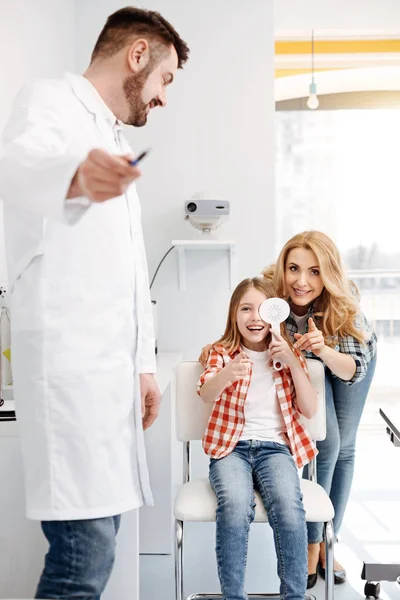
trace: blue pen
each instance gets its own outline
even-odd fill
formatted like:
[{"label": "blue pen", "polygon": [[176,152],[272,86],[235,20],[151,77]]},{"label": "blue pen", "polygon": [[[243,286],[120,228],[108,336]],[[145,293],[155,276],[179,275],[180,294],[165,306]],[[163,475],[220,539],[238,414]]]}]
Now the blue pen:
[{"label": "blue pen", "polygon": [[148,149],[139,154],[138,157],[131,161],[130,160],[130,165],[133,166],[137,166],[140,161],[150,152],[150,149]]}]

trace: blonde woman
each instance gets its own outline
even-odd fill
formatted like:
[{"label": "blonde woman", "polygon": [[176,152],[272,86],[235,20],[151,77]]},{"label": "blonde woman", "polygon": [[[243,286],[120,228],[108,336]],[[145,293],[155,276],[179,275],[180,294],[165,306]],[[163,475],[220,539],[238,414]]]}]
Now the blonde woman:
[{"label": "blonde woman", "polygon": [[[213,403],[213,408],[203,440],[203,447],[210,460],[209,477],[217,498],[216,525],[216,550],[220,583],[224,600],[247,600],[244,588],[249,528],[254,518],[254,487],[260,492],[274,535],[282,600],[304,600],[307,582],[307,528],[297,468],[307,464],[317,453],[315,446],[299,419],[301,413],[310,418],[317,410],[317,395],[308,378],[306,363],[299,350],[292,350],[283,324],[280,334],[271,339],[270,325],[264,322],[259,315],[259,306],[265,299],[277,296],[271,282],[261,278],[243,280],[232,294],[224,336],[211,349],[204,372],[199,380],[198,391],[203,401]],[[272,370],[272,358],[285,364],[281,371]]]},{"label": "blonde woman", "polygon": [[[288,300],[291,307],[291,313],[286,322],[287,330],[296,347],[304,352],[306,357],[316,357],[324,362],[326,369],[326,389],[327,435],[325,440],[317,444],[319,452],[317,459],[317,480],[329,494],[335,509],[334,528],[336,537],[341,526],[353,479],[356,437],[359,424],[376,365],[376,336],[359,307],[357,289],[347,278],[338,249],[328,236],[318,231],[306,231],[291,238],[284,246],[275,265],[266,269],[263,274],[274,281],[279,295]],[[325,556],[322,541],[322,523],[308,523],[309,567],[308,588],[315,586],[318,571],[325,577]],[[342,566],[335,562],[335,583],[343,583],[347,577]]]},{"label": "blonde woman", "polygon": [[[326,387],[327,434],[325,441],[317,443],[319,453],[317,459],[317,480],[329,494],[335,509],[334,528],[336,537],[340,529],[350,492],[353,477],[356,437],[359,424],[376,365],[376,335],[359,309],[357,289],[347,278],[338,249],[329,237],[318,231],[307,231],[294,236],[287,242],[280,253],[276,264],[266,268],[263,273],[265,278],[273,281],[279,296],[288,300],[292,311],[286,322],[286,329],[290,338],[306,357],[319,359],[325,363]],[[318,573],[325,577],[325,557],[322,539],[322,523],[308,523],[308,589],[316,584]],[[335,583],[343,583],[346,578],[345,569],[335,561]],[[210,347],[206,347],[201,357],[203,361]]]}]

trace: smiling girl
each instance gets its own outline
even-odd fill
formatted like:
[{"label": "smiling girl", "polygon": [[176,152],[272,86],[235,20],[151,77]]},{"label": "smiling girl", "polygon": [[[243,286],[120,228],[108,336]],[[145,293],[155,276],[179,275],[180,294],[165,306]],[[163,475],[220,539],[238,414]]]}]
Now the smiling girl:
[{"label": "smiling girl", "polygon": [[[300,413],[309,418],[317,411],[317,395],[310,382],[305,361],[300,352],[289,344],[284,324],[281,325],[281,334],[271,338],[270,325],[263,321],[258,313],[262,301],[277,295],[272,283],[261,277],[243,280],[233,292],[224,336],[210,349],[205,370],[198,383],[198,392],[204,401],[213,403],[213,409],[203,440],[203,448],[210,457],[209,479],[217,497],[216,528],[216,548],[219,576],[224,600],[247,600],[244,586],[249,528],[254,518],[254,488],[259,491],[273,530],[279,575],[281,582],[280,593],[283,600],[304,600],[307,581],[307,529],[297,468],[307,464],[316,454],[316,448],[300,421]],[[276,359],[285,365],[279,372],[272,368],[272,359]]]}]

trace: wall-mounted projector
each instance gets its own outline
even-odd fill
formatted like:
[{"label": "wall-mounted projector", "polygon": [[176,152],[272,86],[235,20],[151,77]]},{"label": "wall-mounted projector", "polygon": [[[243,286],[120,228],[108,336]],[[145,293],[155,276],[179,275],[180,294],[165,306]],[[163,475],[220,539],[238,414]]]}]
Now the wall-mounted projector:
[{"label": "wall-mounted projector", "polygon": [[230,211],[230,205],[229,201],[219,199],[203,193],[195,196],[190,200],[184,202],[185,215],[185,219],[189,221],[193,227],[205,233],[209,233],[217,228],[228,218]]}]

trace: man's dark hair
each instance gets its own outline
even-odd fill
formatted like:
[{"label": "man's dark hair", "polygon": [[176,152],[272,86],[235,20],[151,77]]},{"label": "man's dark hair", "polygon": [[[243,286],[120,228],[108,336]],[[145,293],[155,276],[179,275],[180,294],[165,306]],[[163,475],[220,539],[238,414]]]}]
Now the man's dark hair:
[{"label": "man's dark hair", "polygon": [[167,47],[173,45],[178,55],[178,68],[182,68],[189,55],[189,49],[172,25],[157,12],[129,6],[117,11],[109,16],[103,29],[100,34],[93,51],[91,60],[99,58],[107,58],[117,53],[125,46],[129,44],[139,37],[143,37],[149,41],[152,62]]}]

